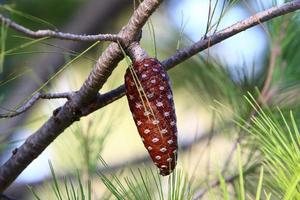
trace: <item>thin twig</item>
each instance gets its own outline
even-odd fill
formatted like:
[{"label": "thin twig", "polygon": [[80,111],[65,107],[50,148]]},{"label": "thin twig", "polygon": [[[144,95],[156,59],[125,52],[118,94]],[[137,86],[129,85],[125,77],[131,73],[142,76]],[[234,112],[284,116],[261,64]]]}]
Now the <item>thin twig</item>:
[{"label": "thin twig", "polygon": [[44,94],[39,92],[35,94],[28,100],[24,104],[14,111],[6,113],[0,114],[0,118],[11,118],[19,115],[25,112],[30,108],[40,99],[52,99],[65,98],[69,100],[70,99],[72,94],[71,92],[61,93],[50,93]]},{"label": "thin twig", "polygon": [[[124,58],[124,54],[117,43],[111,43],[108,47],[102,54],[97,61],[88,77],[78,92],[77,98],[74,98],[74,103],[79,107],[85,106],[87,104],[91,101],[93,101],[98,92],[103,86],[112,73],[112,71],[116,68],[118,63]],[[141,34],[141,30],[151,15],[157,8],[163,0],[144,0],[138,7],[133,14],[126,26],[122,28],[118,35],[122,36],[123,39],[122,48],[126,49],[127,52],[133,51],[136,49],[130,49],[130,45],[134,42],[139,41]]]},{"label": "thin twig", "polygon": [[261,92],[262,99],[260,99],[260,101],[264,101],[265,100],[263,99],[267,97],[269,92],[270,92],[270,88],[273,76],[273,72],[276,65],[276,61],[277,57],[281,54],[281,49],[280,45],[285,36],[286,30],[288,24],[290,19],[288,18],[286,18],[284,22],[283,24],[282,22],[281,29],[279,35],[274,42],[274,45],[272,49],[271,47],[270,57],[270,61],[269,63],[267,75],[265,80],[264,85]]},{"label": "thin twig", "polygon": [[60,39],[64,40],[81,41],[89,42],[98,41],[110,41],[117,42],[117,41],[121,42],[122,38],[119,36],[115,34],[107,34],[87,35],[80,35],[76,34],[66,33],[50,30],[42,30],[34,31],[27,28],[21,25],[20,25],[8,18],[7,18],[0,14],[0,21],[4,24],[11,28],[28,36],[32,38],[39,38],[48,37]]}]

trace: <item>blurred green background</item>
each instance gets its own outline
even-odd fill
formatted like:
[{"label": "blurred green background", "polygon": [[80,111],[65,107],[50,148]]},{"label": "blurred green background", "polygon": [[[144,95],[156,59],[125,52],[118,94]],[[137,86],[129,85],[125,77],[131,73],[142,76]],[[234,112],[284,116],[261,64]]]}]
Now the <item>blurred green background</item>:
[{"label": "blurred green background", "polygon": [[[293,109],[295,116],[299,116],[299,64],[300,42],[299,15],[290,14],[244,32],[202,52],[172,69],[169,73],[172,82],[178,122],[179,142],[181,149],[177,168],[187,173],[189,178],[195,179],[196,187],[205,186],[213,179],[224,163],[239,129],[232,121],[236,115],[247,118],[252,108],[242,96],[250,92],[256,97],[258,92],[263,86],[270,60],[270,55],[275,45],[279,46],[280,52],[277,57],[271,85],[276,91],[270,100],[271,110],[277,106],[281,107],[283,111]],[[33,199],[33,193],[28,189],[28,185],[43,199],[55,199],[55,193],[50,189],[53,182],[48,160],[52,163],[59,182],[63,182],[63,177],[71,178],[75,183],[77,172],[84,186],[91,180],[92,199],[102,199],[108,193],[96,172],[100,170],[104,173],[125,173],[129,167],[134,170],[145,167],[154,168],[141,141],[129,111],[126,98],[122,98],[72,125],[51,144],[42,155],[29,166],[9,189],[7,194],[22,199]],[[109,43],[104,42],[97,45],[69,65],[65,65],[92,44],[49,39],[43,40],[34,40],[1,25],[0,107],[1,113],[13,110],[38,90],[45,92],[62,92],[78,90],[88,75],[98,57]],[[52,29],[81,34],[116,33],[126,24],[137,3],[130,0],[54,0],[50,1],[30,0],[17,0],[15,1],[2,1],[1,13],[30,29]],[[185,47],[200,39],[205,34],[209,15],[209,1],[187,1],[170,0],[165,2],[151,18],[153,30],[150,23],[144,27],[141,44],[151,56],[157,55],[159,60],[163,60],[174,54],[178,48]],[[12,119],[0,119],[0,146],[1,150],[0,161],[5,162],[12,150],[24,142],[27,136],[33,133],[51,116],[53,110],[63,104],[64,100],[41,100],[25,114]],[[283,2],[267,1],[216,1],[216,11],[212,17],[210,33],[220,30],[263,9]],[[106,92],[124,83],[123,77],[127,66],[126,61],[121,61],[101,92]],[[236,171],[236,161],[232,161],[229,171]],[[106,168],[101,164],[100,156],[111,166]],[[223,4],[225,5],[224,17],[220,18]],[[212,26],[220,21],[219,27]]]}]

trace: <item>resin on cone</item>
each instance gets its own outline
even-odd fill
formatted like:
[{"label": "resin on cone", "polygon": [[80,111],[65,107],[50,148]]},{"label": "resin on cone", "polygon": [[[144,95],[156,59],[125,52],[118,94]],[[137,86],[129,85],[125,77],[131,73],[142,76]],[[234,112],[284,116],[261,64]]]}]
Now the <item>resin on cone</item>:
[{"label": "resin on cone", "polygon": [[175,169],[177,158],[177,151],[178,147],[177,142],[177,136],[176,117],[172,92],[168,76],[161,63],[157,59],[151,58],[146,58],[141,61],[134,62],[132,68],[128,68],[125,75],[125,84],[126,94],[131,112],[141,138],[154,163],[159,169],[161,175],[168,175]]}]

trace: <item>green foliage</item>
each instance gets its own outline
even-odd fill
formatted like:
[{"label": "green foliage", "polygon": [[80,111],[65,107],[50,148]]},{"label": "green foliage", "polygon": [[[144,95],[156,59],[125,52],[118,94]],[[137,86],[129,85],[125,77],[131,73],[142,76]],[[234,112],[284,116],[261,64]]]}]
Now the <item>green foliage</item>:
[{"label": "green foliage", "polygon": [[255,200],[259,200],[261,197],[261,195],[263,183],[264,172],[264,168],[262,167],[261,166],[260,177],[259,175],[259,180],[257,188],[256,196]]},{"label": "green foliage", "polygon": [[24,24],[29,27],[36,29],[41,27],[41,24],[35,24],[29,23],[24,20],[24,14],[32,19],[32,16],[39,16],[39,18],[47,19],[47,23],[44,23],[45,21],[38,20],[37,22],[42,22],[42,25],[47,25],[41,28],[51,28],[53,27],[49,27],[49,21],[53,24],[59,25],[64,23],[70,17],[70,13],[78,6],[84,1],[82,0],[64,0],[63,2],[58,0],[47,1],[31,0],[20,0],[9,2],[10,11],[18,11],[12,13],[16,14],[13,19],[21,20],[22,24]]},{"label": "green foliage", "polygon": [[9,5],[0,5],[0,9],[1,11],[5,11],[11,14],[18,16],[22,19],[26,19],[39,24],[39,25],[48,26],[48,27],[54,29],[58,29],[55,26],[47,21],[37,17],[21,11],[17,10],[13,8],[15,6]]},{"label": "green foliage", "polygon": [[287,87],[299,83],[300,70],[298,66],[298,62],[300,54],[300,50],[299,46],[300,42],[299,36],[300,32],[300,28],[299,26],[300,22],[299,18],[299,14],[288,14],[288,15],[275,19],[268,23],[268,28],[272,42],[272,46],[269,48],[279,48],[277,49],[279,52],[276,61],[276,69],[275,76],[277,81],[281,80],[281,87]]},{"label": "green foliage", "polygon": [[[55,0],[53,1],[42,2],[37,0],[30,0],[28,1],[18,1],[15,5],[13,1],[8,1],[9,4],[0,5],[0,11],[2,15],[8,16],[15,21],[16,21],[26,27],[34,30],[41,29],[49,29],[56,30],[59,25],[63,24],[64,20],[67,20],[72,10],[78,6],[80,2],[79,0],[66,0],[63,2]],[[28,41],[25,40],[27,39],[15,37],[21,34],[11,29],[8,29],[7,34],[6,41],[6,49],[10,49],[21,46]],[[6,76],[16,70],[20,70],[20,60],[12,58],[7,58],[5,65],[4,71]],[[26,59],[28,55],[20,55],[19,53],[18,58],[21,59]],[[1,52],[4,51],[3,41],[1,43]],[[27,48],[28,51],[32,50],[36,50],[36,48]],[[1,23],[1,30],[4,26],[3,27]]]},{"label": "green foliage", "polygon": [[270,175],[269,179],[266,180],[269,188],[278,198],[289,199],[299,199],[300,197],[299,187],[300,179],[300,137],[297,124],[291,111],[289,121],[283,115],[279,109],[281,116],[281,121],[276,120],[271,112],[265,111],[255,104],[252,96],[248,101],[258,113],[257,116],[252,118],[253,125],[250,132],[254,137],[256,142],[258,142],[258,147],[263,156],[263,162]]},{"label": "green foliage", "polygon": [[[60,182],[58,179],[51,161],[49,161],[50,171],[51,169],[51,174],[53,179],[53,183],[51,185],[52,190],[55,195],[55,199],[60,200],[80,200],[78,199],[85,200],[91,200],[92,191],[91,190],[91,182],[92,181],[88,180],[87,185],[86,184],[85,186],[80,177],[81,176],[77,170],[76,180],[76,184],[75,186],[72,180],[72,179],[67,180],[67,178],[64,178],[63,184],[60,184]],[[41,198],[34,190],[31,186],[29,189],[37,200],[40,200]]]},{"label": "green foliage", "polygon": [[1,48],[0,51],[1,51],[0,54],[0,74],[2,73],[3,69],[4,60],[5,56],[5,47],[6,43],[7,33],[8,28],[7,25],[2,25],[1,28],[0,43]]},{"label": "green foliage", "polygon": [[229,194],[225,180],[221,173],[219,172],[218,176],[219,176],[220,185],[220,189],[222,189],[224,200],[229,200],[230,198],[229,199]]},{"label": "green foliage", "polygon": [[[166,183],[166,178],[162,178],[157,171],[153,171],[153,169],[149,168],[142,169],[138,169],[134,171],[130,168],[130,174],[119,179],[120,175],[113,175],[115,174],[106,175],[101,172],[98,173],[102,181],[110,192],[116,199],[133,200],[145,199],[150,200],[156,199],[165,200],[188,200],[192,199],[192,194],[190,182],[186,174],[182,170],[178,169],[176,170],[168,177]],[[100,161],[109,169],[107,164],[102,160]]]}]

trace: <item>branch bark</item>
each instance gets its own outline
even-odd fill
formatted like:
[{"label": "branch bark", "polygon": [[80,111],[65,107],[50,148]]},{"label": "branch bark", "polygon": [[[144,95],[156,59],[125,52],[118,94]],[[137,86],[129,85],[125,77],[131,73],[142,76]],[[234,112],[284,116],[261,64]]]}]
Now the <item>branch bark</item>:
[{"label": "branch bark", "polygon": [[[77,42],[54,39],[53,43],[51,42],[54,46],[59,46],[61,49],[50,47],[42,51],[54,51],[58,54],[40,54],[36,56],[31,56],[26,62],[32,71],[37,78],[41,81],[38,84],[33,78],[32,80],[31,74],[24,75],[17,80],[16,85],[13,92],[6,93],[4,103],[0,106],[10,109],[14,109],[15,105],[19,105],[20,99],[24,99],[29,96],[39,88],[41,82],[45,82],[62,67],[65,61],[65,58],[62,53],[67,50],[79,52],[88,47],[89,43],[87,42]],[[115,0],[89,0],[79,7],[75,12],[68,23],[61,28],[64,32],[72,32],[80,34],[96,34],[99,32],[103,32],[107,30],[111,30],[111,24],[122,15],[122,10],[126,9],[132,6],[132,0],[121,0],[123,1]],[[0,142],[4,142],[8,140],[8,138],[13,136],[15,127],[20,127],[27,118],[30,113],[30,109],[28,111],[19,116],[5,120],[0,120]],[[0,155],[0,162],[3,163],[3,156]],[[40,67],[42,66],[48,66],[46,67]]]},{"label": "branch bark", "polygon": [[[105,51],[98,60],[88,78],[78,92],[75,93],[67,103],[55,111],[50,119],[39,129],[31,136],[24,143],[17,151],[15,151],[10,159],[0,167],[0,192],[4,191],[27,166],[61,133],[74,122],[84,116],[104,106],[121,97],[124,93],[123,86],[103,95],[99,96],[98,92],[111,74],[116,65],[124,57],[117,44],[113,43]],[[259,13],[251,17],[200,41],[190,46],[179,51],[174,55],[162,63],[169,69],[190,57],[205,49],[222,41],[240,32],[266,21],[281,15],[300,9],[300,0],[297,0],[275,7]],[[123,46],[126,47],[137,38],[139,31],[161,2],[161,0],[145,0],[139,6],[126,26],[121,31],[118,35],[126,42]]]},{"label": "branch bark", "polygon": [[121,43],[121,37],[115,34],[107,34],[87,35],[80,35],[76,34],[66,33],[50,30],[43,30],[33,31],[25,27],[20,25],[8,18],[7,18],[0,14],[0,21],[4,24],[11,28],[28,36],[32,38],[39,38],[48,37],[60,39],[64,40],[81,41],[89,42],[96,41],[113,41],[115,42],[120,41]]},{"label": "branch bark", "polygon": [[[114,69],[123,57],[123,54],[117,43],[112,43],[103,53],[96,63],[92,71],[83,85],[80,89],[77,98],[75,100],[77,106],[81,106],[86,104],[94,98],[102,87]],[[124,44],[122,44],[125,49],[134,41],[140,36],[140,31],[143,26],[146,22],[151,14],[152,14],[162,1],[163,0],[144,0],[139,6],[129,21],[127,25],[123,28],[119,34],[123,39]]]},{"label": "branch bark", "polygon": [[[72,94],[71,100],[67,101],[63,106],[56,110],[47,122],[32,135],[26,139],[25,143],[16,150],[8,161],[3,164],[0,168],[0,192],[4,191],[17,177],[37,156],[41,154],[44,149],[61,133],[74,122],[80,119],[82,116],[81,108],[84,108],[87,104],[92,102],[97,96],[99,91],[118,63],[123,57],[123,55],[117,44],[113,43],[108,47],[100,57],[94,67],[91,73],[79,91],[73,95]],[[144,0],[139,6],[129,21],[127,25],[123,28],[119,34],[128,44],[122,44],[125,46],[136,39],[142,27],[146,22],[150,15],[152,14],[162,1],[160,0]]]},{"label": "branch bark", "polygon": [[[267,21],[274,18],[278,17],[300,9],[300,1],[298,0],[292,2],[284,4],[280,6],[273,7],[250,17],[218,32],[212,35],[200,40],[192,45],[188,47],[182,49],[178,51],[178,52],[162,62],[166,70],[168,70],[183,62],[187,59],[208,48],[219,43],[228,38],[233,36],[254,26]],[[105,94],[108,98],[109,97],[113,99],[106,98],[108,104],[122,97],[125,93],[125,89],[124,85],[122,85]],[[97,107],[101,109],[101,104]]]}]

